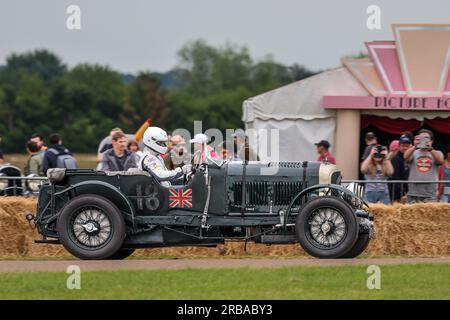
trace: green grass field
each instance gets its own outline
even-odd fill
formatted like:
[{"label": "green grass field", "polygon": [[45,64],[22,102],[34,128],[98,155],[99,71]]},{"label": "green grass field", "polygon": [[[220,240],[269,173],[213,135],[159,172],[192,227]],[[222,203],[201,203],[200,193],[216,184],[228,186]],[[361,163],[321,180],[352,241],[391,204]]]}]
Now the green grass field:
[{"label": "green grass field", "polygon": [[69,275],[65,273],[38,272],[34,273],[0,273],[0,299],[450,299],[450,264],[418,264],[416,265],[401,265],[381,266],[381,289],[369,290],[366,285],[367,278],[371,275],[366,273],[367,268],[362,266],[316,267],[293,267],[257,269],[242,268],[238,269],[201,269],[89,272],[81,272],[81,290],[70,290],[66,288],[66,282]]}]

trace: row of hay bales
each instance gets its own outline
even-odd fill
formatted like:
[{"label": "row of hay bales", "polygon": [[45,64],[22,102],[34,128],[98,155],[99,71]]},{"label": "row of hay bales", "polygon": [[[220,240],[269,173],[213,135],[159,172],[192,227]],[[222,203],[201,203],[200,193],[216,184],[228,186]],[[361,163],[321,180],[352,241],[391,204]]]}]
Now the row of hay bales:
[{"label": "row of hay bales", "polygon": [[[370,206],[370,211],[375,215],[376,236],[367,249],[364,256],[450,256],[450,204],[433,204],[397,205],[387,206],[379,204]],[[1,197],[0,202],[0,258],[43,257],[67,257],[71,255],[60,245],[35,244],[33,240],[41,238],[36,231],[31,227],[24,217],[27,212],[35,212],[36,200],[31,198],[11,197]],[[248,254],[254,255],[287,257],[305,255],[298,245],[266,245],[249,243],[245,253],[243,242],[228,242],[215,248],[199,248],[195,247],[165,248],[138,250],[134,255],[139,256],[166,257],[181,257],[179,258],[214,256],[240,256]]]}]

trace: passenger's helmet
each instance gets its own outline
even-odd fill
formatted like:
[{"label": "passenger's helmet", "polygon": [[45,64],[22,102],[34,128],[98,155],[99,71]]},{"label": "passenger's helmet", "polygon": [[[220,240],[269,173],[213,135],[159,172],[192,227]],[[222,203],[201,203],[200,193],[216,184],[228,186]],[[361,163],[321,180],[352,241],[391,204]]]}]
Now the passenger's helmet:
[{"label": "passenger's helmet", "polygon": [[158,127],[157,127],[152,126],[147,128],[143,136],[143,141],[144,145],[152,150],[161,154],[165,154],[167,151],[167,147],[168,137],[166,132],[162,129]]}]

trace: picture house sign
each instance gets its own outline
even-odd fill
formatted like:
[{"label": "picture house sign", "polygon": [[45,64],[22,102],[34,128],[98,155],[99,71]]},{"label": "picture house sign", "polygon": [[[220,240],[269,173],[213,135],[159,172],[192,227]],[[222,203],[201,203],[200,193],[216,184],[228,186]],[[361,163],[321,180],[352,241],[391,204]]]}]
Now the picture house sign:
[{"label": "picture house sign", "polygon": [[398,137],[400,132],[411,130],[405,129],[423,125],[426,121],[427,125],[435,131],[447,134],[450,130],[450,24],[392,24],[393,37],[389,39],[364,42],[368,53],[363,57],[344,57],[340,68],[334,74],[330,74],[329,82],[324,83],[321,109],[338,111],[329,116],[335,116],[334,156],[345,179],[358,179],[360,170],[360,148],[363,131],[370,127],[389,134],[391,138]]},{"label": "picture house sign", "polygon": [[389,110],[422,111],[426,110],[445,111],[450,111],[450,97],[384,97],[362,96],[323,96],[323,107],[326,109],[370,109]]},{"label": "picture house sign", "polygon": [[341,96],[323,96],[323,105],[324,109],[364,109],[408,111],[450,111],[450,24],[392,24],[392,31],[395,39],[389,40],[364,42],[369,56],[362,58],[343,58],[343,64],[354,79],[367,90],[368,95],[354,96],[345,95]]}]

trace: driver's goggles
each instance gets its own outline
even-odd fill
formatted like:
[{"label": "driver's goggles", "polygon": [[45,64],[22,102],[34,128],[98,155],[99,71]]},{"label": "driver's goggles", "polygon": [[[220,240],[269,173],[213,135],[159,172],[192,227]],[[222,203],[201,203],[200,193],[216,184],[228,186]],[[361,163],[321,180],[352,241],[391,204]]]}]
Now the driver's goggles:
[{"label": "driver's goggles", "polygon": [[165,141],[156,141],[156,145],[157,143],[158,145],[163,147],[167,147],[167,142]]}]

